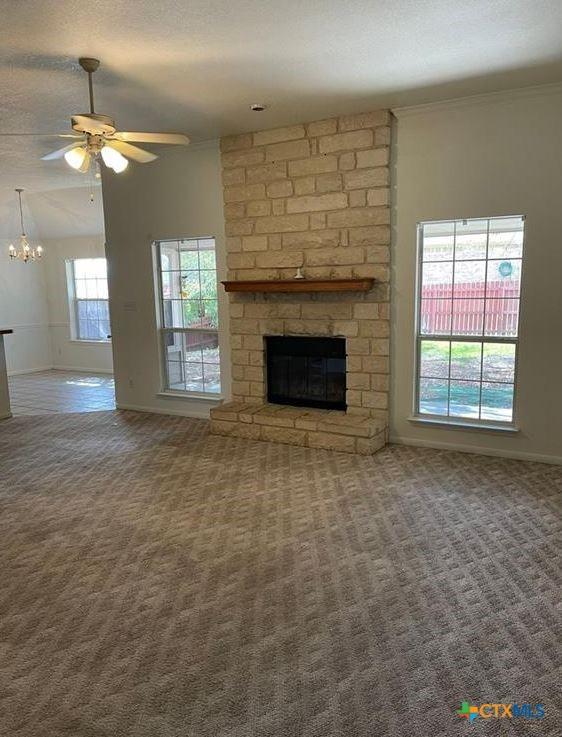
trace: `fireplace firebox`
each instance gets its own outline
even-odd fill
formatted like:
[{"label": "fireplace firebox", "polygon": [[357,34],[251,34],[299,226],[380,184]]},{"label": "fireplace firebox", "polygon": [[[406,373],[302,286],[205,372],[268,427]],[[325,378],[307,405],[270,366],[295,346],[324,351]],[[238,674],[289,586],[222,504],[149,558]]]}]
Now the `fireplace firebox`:
[{"label": "fireplace firebox", "polygon": [[346,363],[345,338],[266,336],[267,390],[268,401],[272,403],[342,410],[346,410]]}]

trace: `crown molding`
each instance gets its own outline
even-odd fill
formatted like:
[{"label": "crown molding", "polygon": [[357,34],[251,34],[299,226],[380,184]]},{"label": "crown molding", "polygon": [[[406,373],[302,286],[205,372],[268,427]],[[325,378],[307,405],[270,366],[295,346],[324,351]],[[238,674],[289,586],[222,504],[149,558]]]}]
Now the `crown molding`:
[{"label": "crown molding", "polygon": [[481,105],[506,102],[522,99],[530,99],[562,93],[562,83],[557,82],[548,84],[488,93],[416,105],[393,108],[390,110],[397,119],[446,110],[452,110]]}]

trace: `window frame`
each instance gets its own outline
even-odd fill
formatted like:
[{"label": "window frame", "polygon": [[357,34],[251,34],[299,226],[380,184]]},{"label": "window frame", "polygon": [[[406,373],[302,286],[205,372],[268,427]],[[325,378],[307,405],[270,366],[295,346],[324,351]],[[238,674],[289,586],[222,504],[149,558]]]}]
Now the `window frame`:
[{"label": "window frame", "polygon": [[[445,425],[454,427],[493,430],[518,431],[519,416],[518,407],[518,373],[520,342],[520,331],[523,296],[524,270],[526,239],[526,216],[523,214],[509,215],[466,217],[419,221],[416,225],[415,319],[414,324],[414,367],[412,421],[433,425]],[[433,225],[443,223],[456,223],[470,220],[486,220],[488,229],[486,248],[485,266],[484,311],[482,328],[483,334],[473,336],[453,333],[453,323],[450,334],[421,334],[422,310],[423,229],[424,225]],[[514,345],[514,365],[512,415],[511,420],[486,419],[420,412],[421,346],[423,340],[434,341],[476,343],[481,344],[490,343]],[[520,288],[518,300],[517,323],[517,334],[513,336],[484,336],[485,324],[485,304],[489,261],[494,259],[488,259],[489,245],[490,221],[519,217],[523,224],[522,234]],[[483,348],[481,354],[480,388],[479,411],[482,405],[482,380]],[[449,356],[448,405],[450,401],[450,374],[451,352]],[[453,251],[453,265],[452,288],[454,288],[454,270],[455,260]]]},{"label": "window frame", "polygon": [[[155,239],[152,244],[153,262],[153,272],[155,283],[156,313],[156,320],[160,373],[160,394],[168,396],[190,399],[202,399],[208,401],[223,401],[224,384],[223,363],[221,341],[221,311],[219,295],[219,274],[217,244],[217,238],[213,235],[191,235]],[[173,242],[194,241],[213,240],[214,244],[215,264],[215,276],[217,288],[217,328],[202,328],[166,327],[165,322],[161,251],[162,244]],[[218,364],[220,392],[196,391],[185,389],[171,388],[166,349],[166,335],[175,333],[190,334],[199,332],[204,333],[216,333],[219,352],[219,360]],[[202,270],[198,269],[198,273]]]},{"label": "window frame", "polygon": [[[104,256],[94,255],[92,256],[79,256],[66,259],[66,276],[70,318],[70,340],[74,342],[87,343],[91,343],[97,345],[104,345],[112,343],[111,334],[111,319],[109,311],[109,296],[106,298],[77,298],[75,262],[79,261],[104,260],[106,263],[106,284],[109,289],[107,270],[107,258]],[[109,329],[106,338],[81,337],[80,330],[79,302],[107,302],[108,323]]]}]

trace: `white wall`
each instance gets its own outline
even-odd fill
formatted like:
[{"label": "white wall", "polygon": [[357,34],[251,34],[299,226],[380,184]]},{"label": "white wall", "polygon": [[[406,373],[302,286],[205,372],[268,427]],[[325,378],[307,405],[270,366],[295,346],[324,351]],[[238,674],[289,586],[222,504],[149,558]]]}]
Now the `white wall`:
[{"label": "white wall", "polygon": [[[51,357],[49,331],[49,324],[45,276],[45,265],[43,261],[24,263],[18,260],[10,261],[8,255],[9,240],[0,239],[0,328],[13,328],[14,334],[5,336],[6,363],[8,373],[12,374],[44,369],[51,367]],[[35,245],[35,238],[30,241]]]},{"label": "white wall", "polygon": [[[562,196],[562,88],[558,87],[461,101],[396,112],[398,119],[395,141],[392,356],[392,404],[391,437],[396,441],[438,447],[449,447],[562,462]],[[526,242],[523,270],[523,288],[518,379],[518,434],[422,426],[408,421],[412,411],[414,344],[414,292],[416,257],[416,224],[419,220],[482,217],[520,213],[526,215]]]},{"label": "white wall", "polygon": [[[123,174],[117,176],[103,169],[103,189],[106,236],[117,404],[121,407],[206,417],[212,405],[212,401],[160,396],[162,385],[156,318],[152,242],[159,239],[210,235],[216,238],[219,279],[224,279],[226,272],[221,178],[218,143],[183,148],[177,147],[161,148],[159,159],[147,165],[132,164]],[[221,287],[219,293],[219,309],[223,395],[229,396],[230,390],[227,326],[227,301]]]},{"label": "white wall", "polygon": [[49,313],[51,352],[53,367],[61,369],[77,369],[111,373],[113,368],[111,343],[103,343],[74,340],[71,335],[70,316],[66,272],[66,260],[76,258],[105,257],[104,235],[49,239],[42,240],[45,251],[44,266]]}]

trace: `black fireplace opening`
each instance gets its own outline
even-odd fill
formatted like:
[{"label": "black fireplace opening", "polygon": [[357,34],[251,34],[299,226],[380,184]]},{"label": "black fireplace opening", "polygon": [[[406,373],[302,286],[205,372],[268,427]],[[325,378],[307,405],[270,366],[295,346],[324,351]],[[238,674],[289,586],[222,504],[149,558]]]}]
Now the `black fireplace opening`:
[{"label": "black fireplace opening", "polygon": [[268,401],[272,403],[342,410],[346,410],[346,365],[345,338],[266,336],[267,392]]}]

